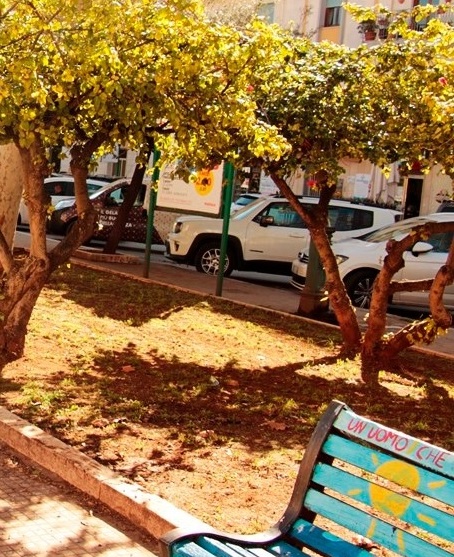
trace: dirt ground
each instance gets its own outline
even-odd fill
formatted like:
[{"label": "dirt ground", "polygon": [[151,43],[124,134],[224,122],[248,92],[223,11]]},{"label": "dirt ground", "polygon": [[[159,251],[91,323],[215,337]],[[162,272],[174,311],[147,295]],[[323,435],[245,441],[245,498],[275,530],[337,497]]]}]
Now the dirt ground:
[{"label": "dirt ground", "polygon": [[266,529],[278,519],[287,505],[305,445],[322,411],[332,398],[345,401],[357,412],[453,451],[454,361],[407,352],[380,374],[381,387],[373,391],[359,381],[359,362],[338,360],[339,337],[332,330],[261,310],[248,309],[222,300],[191,295],[156,285],[147,286],[99,272],[73,267],[59,270],[41,296],[30,321],[25,357],[4,367],[0,381],[1,404],[93,458],[212,525],[242,534]]}]

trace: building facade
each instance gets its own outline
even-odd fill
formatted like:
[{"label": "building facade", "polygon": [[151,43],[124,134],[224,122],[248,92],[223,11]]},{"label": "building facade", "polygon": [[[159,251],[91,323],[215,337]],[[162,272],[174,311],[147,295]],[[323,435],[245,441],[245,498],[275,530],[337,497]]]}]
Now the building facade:
[{"label": "building facade", "polygon": [[[413,216],[435,212],[441,199],[454,195],[451,179],[442,173],[440,167],[435,167],[427,176],[419,172],[415,166],[409,176],[399,176],[398,163],[394,164],[390,175],[387,179],[379,170],[366,161],[342,161],[346,172],[340,179],[338,194],[345,198],[366,198],[386,204],[393,204],[404,211],[406,216]],[[272,2],[266,1],[260,6],[260,13],[271,22],[277,23],[285,28],[290,28],[299,34],[309,36],[315,41],[327,40],[352,47],[356,47],[365,42],[371,45],[376,44],[387,37],[387,22],[378,20],[378,29],[374,37],[369,37],[366,32],[358,30],[358,25],[342,7],[343,0],[276,0]],[[411,10],[415,5],[420,5],[445,3],[445,0],[382,0],[380,4],[394,13]],[[294,179],[294,186],[299,194],[309,194],[310,190],[305,183],[302,173]],[[373,0],[356,0],[355,3],[367,7],[372,7],[379,3]],[[445,14],[436,17],[453,18],[452,14]]]}]

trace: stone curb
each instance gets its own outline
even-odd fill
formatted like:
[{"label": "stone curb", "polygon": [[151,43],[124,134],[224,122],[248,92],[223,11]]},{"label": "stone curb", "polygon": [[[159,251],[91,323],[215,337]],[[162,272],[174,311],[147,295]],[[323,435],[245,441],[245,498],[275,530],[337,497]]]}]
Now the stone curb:
[{"label": "stone curb", "polygon": [[201,521],[158,496],[148,493],[136,484],[128,483],[114,472],[35,426],[0,406],[0,439],[16,452],[28,458],[46,470],[55,474],[77,489],[102,503],[157,539],[173,528],[178,527],[198,528],[206,530],[208,526]]},{"label": "stone curb", "polygon": [[93,250],[79,249],[70,257],[75,257],[80,259],[92,261],[101,261],[111,263],[139,264],[143,262],[139,257],[130,255],[122,254],[105,254],[99,251]]}]

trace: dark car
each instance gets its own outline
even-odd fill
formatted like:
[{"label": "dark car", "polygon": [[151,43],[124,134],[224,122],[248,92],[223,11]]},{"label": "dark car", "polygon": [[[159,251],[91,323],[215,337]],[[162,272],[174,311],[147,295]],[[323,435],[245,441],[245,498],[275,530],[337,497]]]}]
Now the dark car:
[{"label": "dark car", "polygon": [[[105,186],[89,196],[94,207],[99,214],[98,226],[94,233],[93,238],[103,240],[107,239],[115,221],[129,185],[127,180],[121,179]],[[146,192],[146,186],[144,183],[131,210],[121,241],[145,243],[147,232],[147,212],[144,208],[144,203]],[[77,220],[77,213],[75,199],[58,202],[48,222],[48,231],[55,234],[66,235]],[[154,228],[152,244],[163,244],[162,239]]]},{"label": "dark car", "polygon": [[454,212],[454,200],[446,200],[441,202],[437,210],[437,212]]}]

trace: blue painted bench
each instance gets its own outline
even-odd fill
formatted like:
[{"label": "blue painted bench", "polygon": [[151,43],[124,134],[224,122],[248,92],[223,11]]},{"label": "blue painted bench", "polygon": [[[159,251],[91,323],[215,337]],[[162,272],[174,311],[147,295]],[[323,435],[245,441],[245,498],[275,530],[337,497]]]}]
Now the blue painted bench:
[{"label": "blue painted bench", "polygon": [[289,504],[283,516],[275,526],[262,534],[242,535],[229,534],[209,527],[204,531],[188,531],[182,528],[171,530],[159,540],[161,557],[299,557],[317,555],[328,557],[369,557],[373,554],[412,557],[449,557],[454,555],[454,454],[358,415],[341,402],[333,401],[322,416],[314,431],[303,458]]}]

